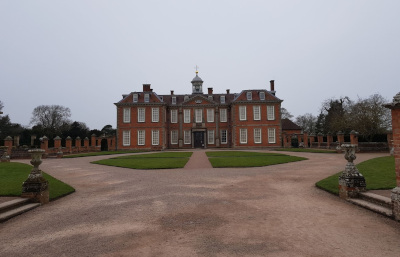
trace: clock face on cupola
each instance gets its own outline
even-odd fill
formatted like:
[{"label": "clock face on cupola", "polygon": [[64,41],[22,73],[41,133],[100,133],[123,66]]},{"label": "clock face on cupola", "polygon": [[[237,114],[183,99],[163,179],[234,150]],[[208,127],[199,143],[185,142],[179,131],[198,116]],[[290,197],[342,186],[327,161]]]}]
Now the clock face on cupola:
[{"label": "clock face on cupola", "polygon": [[203,94],[202,86],[203,82],[203,81],[198,75],[198,71],[196,71],[196,75],[191,82],[192,84],[192,94]]}]

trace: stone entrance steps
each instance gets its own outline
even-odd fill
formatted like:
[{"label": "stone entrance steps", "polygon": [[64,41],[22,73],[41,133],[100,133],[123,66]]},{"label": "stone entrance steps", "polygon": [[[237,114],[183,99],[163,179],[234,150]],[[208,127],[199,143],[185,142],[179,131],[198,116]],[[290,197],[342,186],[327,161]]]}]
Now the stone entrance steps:
[{"label": "stone entrance steps", "polygon": [[360,193],[359,198],[351,198],[347,200],[352,203],[370,210],[388,217],[392,218],[393,216],[392,207],[392,203],[390,198],[372,193],[370,192],[364,192]]},{"label": "stone entrance steps", "polygon": [[40,203],[33,203],[29,202],[29,199],[25,198],[20,198],[12,200],[0,204],[0,222],[3,222],[11,218],[21,214],[37,207],[40,206]]}]

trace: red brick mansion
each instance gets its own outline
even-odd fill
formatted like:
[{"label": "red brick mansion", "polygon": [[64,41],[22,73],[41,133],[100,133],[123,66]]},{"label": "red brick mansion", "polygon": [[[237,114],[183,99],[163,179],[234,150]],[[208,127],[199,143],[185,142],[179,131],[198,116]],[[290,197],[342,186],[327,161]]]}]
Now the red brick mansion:
[{"label": "red brick mansion", "polygon": [[152,150],[173,149],[208,148],[240,148],[281,147],[281,120],[280,109],[282,100],[275,96],[274,81],[270,81],[270,90],[264,89],[254,89],[244,90],[239,93],[232,93],[228,90],[222,94],[214,94],[212,88],[208,88],[208,92],[203,94],[203,81],[196,72],[195,78],[191,81],[192,87],[192,94],[175,94],[172,90],[170,95],[158,95],[151,89],[150,84],[143,84],[143,91],[136,91],[123,96],[122,100],[115,104],[117,108],[117,149],[148,149]]}]

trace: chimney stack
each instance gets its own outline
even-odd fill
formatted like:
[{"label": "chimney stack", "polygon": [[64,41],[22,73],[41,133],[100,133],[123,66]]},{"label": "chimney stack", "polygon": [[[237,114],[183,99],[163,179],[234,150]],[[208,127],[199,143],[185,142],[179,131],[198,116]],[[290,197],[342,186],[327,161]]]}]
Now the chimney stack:
[{"label": "chimney stack", "polygon": [[174,90],[171,90],[171,95],[174,95]]},{"label": "chimney stack", "polygon": [[230,89],[227,89],[226,92],[226,94],[230,94]]},{"label": "chimney stack", "polygon": [[274,80],[271,80],[270,83],[270,90],[273,95],[275,95],[275,91],[276,93],[274,86]]},{"label": "chimney stack", "polygon": [[213,94],[213,88],[208,88],[208,94],[211,95]]},{"label": "chimney stack", "polygon": [[152,89],[150,88],[151,86],[151,84],[143,84],[143,92],[152,92]]}]

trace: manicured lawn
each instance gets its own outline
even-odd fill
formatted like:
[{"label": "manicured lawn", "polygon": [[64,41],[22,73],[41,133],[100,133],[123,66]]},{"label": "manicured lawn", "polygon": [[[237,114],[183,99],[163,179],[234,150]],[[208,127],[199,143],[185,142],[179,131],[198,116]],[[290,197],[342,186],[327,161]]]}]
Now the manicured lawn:
[{"label": "manicured lawn", "polygon": [[296,152],[302,152],[319,153],[338,153],[334,150],[326,150],[322,149],[304,148],[279,148],[277,149],[273,149],[277,151]]},{"label": "manicured lawn", "polygon": [[[0,196],[20,196],[22,192],[22,183],[27,179],[30,172],[32,168],[32,166],[26,164],[10,162],[6,163],[2,162],[4,163],[0,163]],[[43,172],[44,178],[49,181],[49,188],[50,200],[53,200],[71,193],[75,191],[75,189],[59,180],[58,180],[47,174]]]},{"label": "manicured lawn", "polygon": [[193,152],[161,152],[163,153],[144,154],[124,156],[107,159],[93,162],[92,163],[112,166],[129,168],[134,169],[164,169],[183,168],[188,161]]},{"label": "manicured lawn", "polygon": [[306,158],[273,153],[246,152],[242,151],[219,151],[217,152],[206,152],[210,162],[214,168],[231,167],[258,167],[279,164],[298,161],[306,160]]},{"label": "manicured lawn", "polygon": [[82,157],[97,156],[108,155],[119,154],[134,153],[143,152],[145,151],[137,150],[133,150],[129,151],[105,151],[95,152],[85,153],[66,155],[62,157],[65,158],[75,158]]},{"label": "manicured lawn", "polygon": [[[381,157],[369,160],[356,165],[361,174],[365,177],[366,183],[366,187],[368,190],[381,189],[391,189],[396,187],[395,164],[393,155],[386,157]],[[337,195],[339,194],[338,183],[338,179],[342,172],[339,172],[316,183],[316,186],[322,189]]]}]

